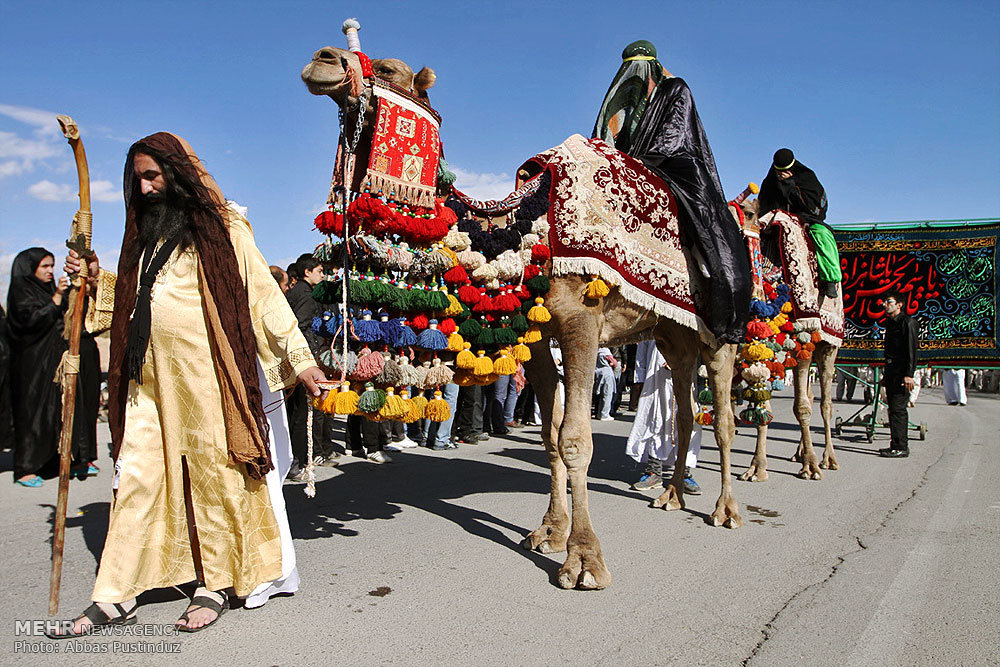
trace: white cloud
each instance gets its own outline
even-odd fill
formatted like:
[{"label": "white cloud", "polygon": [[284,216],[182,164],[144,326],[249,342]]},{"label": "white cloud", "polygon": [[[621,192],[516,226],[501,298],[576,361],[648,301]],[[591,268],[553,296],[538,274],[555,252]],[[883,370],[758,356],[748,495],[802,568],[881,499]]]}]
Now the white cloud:
[{"label": "white cloud", "polygon": [[[76,201],[78,197],[77,187],[66,184],[57,184],[45,179],[30,186],[27,190],[28,194],[43,201],[62,202]],[[91,182],[91,201],[110,202],[116,202],[122,198],[121,191],[111,181],[103,180]]]},{"label": "white cloud", "polygon": [[465,194],[476,199],[483,200],[501,199],[511,193],[514,189],[514,181],[510,174],[502,173],[479,173],[464,170],[453,165],[449,165],[450,170],[456,174],[455,186]]},{"label": "white cloud", "polygon": [[45,135],[61,136],[61,131],[56,120],[57,113],[28,107],[0,103],[0,115],[4,115],[24,123],[35,127],[36,134]]},{"label": "white cloud", "polygon": [[62,202],[65,201],[73,201],[77,195],[76,191],[68,185],[64,184],[57,184],[47,180],[43,180],[30,186],[27,191],[31,196],[44,201]]},{"label": "white cloud", "polygon": [[54,142],[43,139],[37,139],[23,138],[11,132],[0,132],[0,178],[7,176],[13,176],[32,171],[38,162],[58,155],[58,147]]}]

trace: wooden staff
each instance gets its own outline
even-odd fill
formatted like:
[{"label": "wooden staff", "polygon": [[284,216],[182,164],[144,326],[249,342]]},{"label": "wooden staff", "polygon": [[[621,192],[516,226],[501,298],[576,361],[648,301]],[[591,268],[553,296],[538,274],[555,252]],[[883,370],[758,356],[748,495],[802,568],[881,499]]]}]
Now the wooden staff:
[{"label": "wooden staff", "polygon": [[49,615],[57,614],[59,601],[72,452],[71,451],[77,384],[80,362],[79,352],[87,285],[88,260],[92,255],[91,246],[92,224],[89,172],[86,156],[77,125],[73,119],[64,115],[58,115],[57,120],[74,153],[78,174],[80,207],[74,216],[67,247],[76,251],[80,258],[80,272],[73,278],[67,317],[68,351],[64,356],[61,366],[62,376],[62,429],[59,447],[60,461],[59,485],[52,546],[52,566],[50,580]]}]

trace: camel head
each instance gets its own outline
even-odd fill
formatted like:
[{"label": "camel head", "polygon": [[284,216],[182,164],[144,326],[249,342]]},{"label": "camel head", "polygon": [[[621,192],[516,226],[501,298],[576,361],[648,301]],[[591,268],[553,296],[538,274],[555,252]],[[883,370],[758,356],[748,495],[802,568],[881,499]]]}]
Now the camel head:
[{"label": "camel head", "polygon": [[[328,96],[343,108],[352,107],[357,104],[360,89],[357,82],[352,82],[351,72],[360,80],[361,63],[357,54],[348,50],[328,46],[320,49],[314,53],[312,59],[302,70],[301,77],[311,94]],[[404,61],[394,58],[372,59],[372,68],[375,76],[402,88],[423,99],[427,99],[427,90],[435,84],[436,76],[432,69],[425,67],[416,73]]]}]

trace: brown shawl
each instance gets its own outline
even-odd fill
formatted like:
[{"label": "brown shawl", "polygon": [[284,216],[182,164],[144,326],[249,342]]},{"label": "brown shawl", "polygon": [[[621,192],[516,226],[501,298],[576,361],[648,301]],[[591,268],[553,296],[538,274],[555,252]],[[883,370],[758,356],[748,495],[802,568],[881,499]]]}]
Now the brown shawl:
[{"label": "brown shawl", "polygon": [[139,261],[137,216],[138,212],[139,180],[133,171],[133,157],[137,152],[152,156],[172,178],[174,186],[195,193],[202,205],[192,210],[194,245],[199,257],[199,268],[213,357],[222,395],[229,457],[234,464],[245,463],[248,476],[258,480],[273,468],[268,449],[268,429],[257,372],[256,345],[246,286],[242,278],[224,213],[226,203],[221,191],[186,141],[172,134],[160,132],[138,141],[131,147],[125,164],[124,187],[126,210],[125,232],[119,262],[112,322],[109,373],[109,417],[114,455],[116,459],[122,443],[129,382],[123,371],[129,322],[136,300]]}]

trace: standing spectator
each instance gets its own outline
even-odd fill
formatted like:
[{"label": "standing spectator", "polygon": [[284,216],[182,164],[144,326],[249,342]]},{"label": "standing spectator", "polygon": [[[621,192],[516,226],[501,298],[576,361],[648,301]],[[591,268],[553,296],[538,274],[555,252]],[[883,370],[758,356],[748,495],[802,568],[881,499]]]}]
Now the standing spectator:
[{"label": "standing spectator", "polygon": [[[322,307],[312,296],[312,288],[325,278],[321,261],[306,253],[295,263],[296,273],[302,277],[285,295],[314,357],[318,359],[326,342],[312,330],[313,317],[322,316]],[[307,463],[307,422],[309,407],[308,389],[300,382],[291,392],[286,400],[286,405],[293,456],[293,462],[288,477],[293,481],[305,481],[305,467]],[[337,454],[333,451],[332,418],[319,411],[314,411],[313,418],[314,465],[337,466]]]},{"label": "standing spectator", "polygon": [[287,272],[279,267],[272,264],[269,269],[272,276],[278,284],[283,294],[284,292],[286,295],[290,288],[288,276]]},{"label": "standing spectator", "polygon": [[949,369],[944,369],[943,376],[943,392],[946,403],[951,406],[965,406],[967,403],[967,396],[965,380],[966,378],[966,373],[965,369]]},{"label": "standing spectator", "polygon": [[907,407],[910,393],[915,385],[913,378],[916,366],[918,333],[917,326],[913,319],[903,312],[905,300],[897,291],[891,291],[886,293],[883,304],[888,318],[885,324],[884,353],[885,361],[884,379],[891,436],[890,447],[878,450],[881,457],[900,458],[909,456],[908,443],[908,416]]},{"label": "standing spectator", "polygon": [[518,392],[514,375],[500,375],[493,385],[492,398],[489,415],[492,426],[491,433],[502,435],[509,433],[510,428],[515,427],[514,416],[514,410],[517,402]]},{"label": "standing spectator", "polygon": [[[66,277],[54,280],[54,256],[45,249],[36,247],[20,252],[14,260],[8,296],[9,319],[8,324],[11,347],[11,389],[14,429],[14,476],[17,484],[33,488],[42,486],[41,470],[58,465],[58,444],[61,427],[61,387],[53,379],[67,345],[62,336],[68,284]],[[96,428],[100,378],[96,344],[91,336],[82,336],[81,341],[76,412],[72,442],[75,474],[90,475],[99,472],[93,462],[96,458]]]},{"label": "standing spectator", "polygon": [[457,384],[450,383],[441,387],[442,397],[448,404],[450,411],[449,418],[443,422],[435,422],[429,419],[423,420],[423,433],[426,446],[437,451],[449,449],[455,449],[459,446],[451,439],[452,428],[455,420],[459,388]]},{"label": "standing spectator", "polygon": [[293,262],[285,270],[288,280],[288,289],[291,289],[301,278],[297,262]]},{"label": "standing spectator", "polygon": [[610,414],[615,387],[615,374],[614,370],[619,364],[607,347],[600,347],[598,351],[595,370],[596,418],[601,421],[614,421]]},{"label": "standing spectator", "polygon": [[459,387],[456,405],[456,416],[454,422],[454,429],[459,443],[470,444],[477,444],[481,441],[486,440],[490,437],[483,430],[484,425],[483,404],[483,387],[476,385]]},{"label": "standing spectator", "polygon": [[841,368],[837,368],[835,372],[836,392],[836,400],[839,402],[844,400],[852,402],[857,383],[856,370],[852,368],[849,370]]},{"label": "standing spectator", "polygon": [[2,305],[0,305],[0,449],[6,450],[11,448],[14,438],[10,388],[10,381],[11,351],[8,336],[8,329],[6,313]]}]

